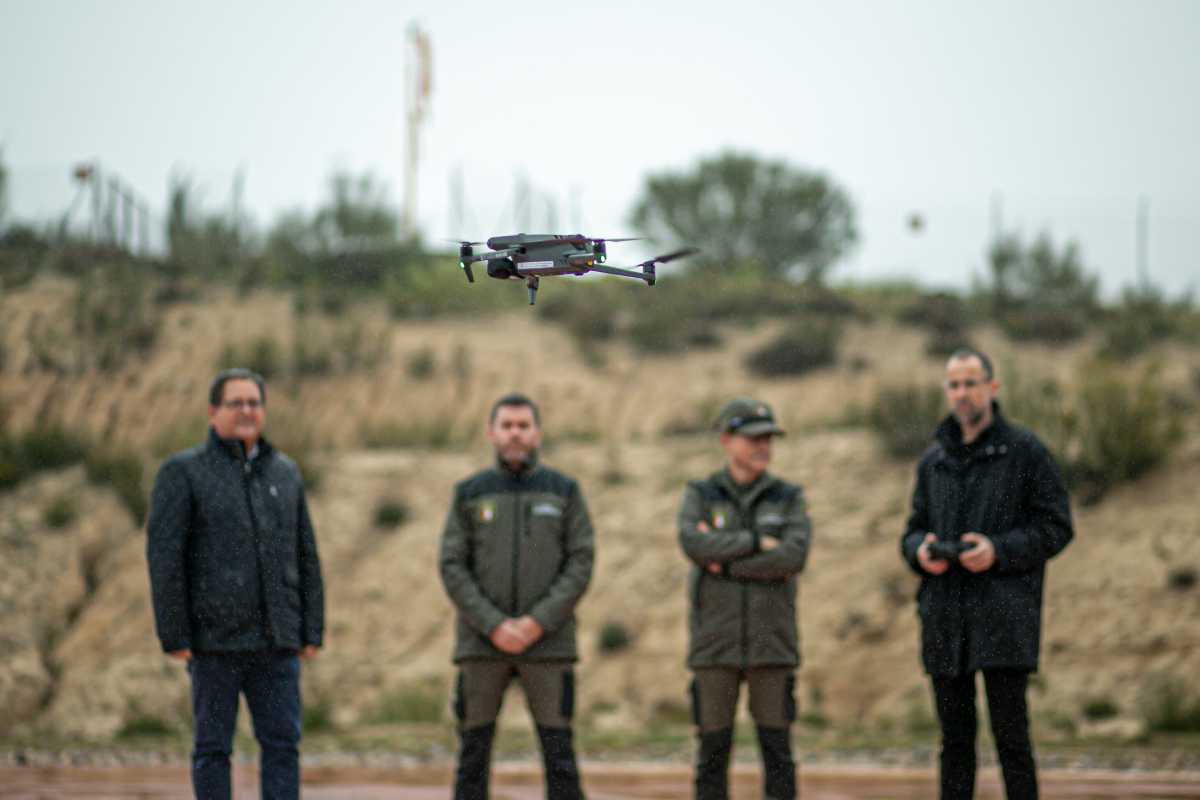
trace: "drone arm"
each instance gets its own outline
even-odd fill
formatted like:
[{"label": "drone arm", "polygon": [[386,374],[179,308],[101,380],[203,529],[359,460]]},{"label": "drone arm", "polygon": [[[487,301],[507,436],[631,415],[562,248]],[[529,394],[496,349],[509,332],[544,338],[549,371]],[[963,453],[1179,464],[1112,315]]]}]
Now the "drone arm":
[{"label": "drone arm", "polygon": [[589,271],[600,272],[625,277],[630,277],[643,280],[646,280],[648,276],[641,272],[627,269],[596,264],[590,267]]}]

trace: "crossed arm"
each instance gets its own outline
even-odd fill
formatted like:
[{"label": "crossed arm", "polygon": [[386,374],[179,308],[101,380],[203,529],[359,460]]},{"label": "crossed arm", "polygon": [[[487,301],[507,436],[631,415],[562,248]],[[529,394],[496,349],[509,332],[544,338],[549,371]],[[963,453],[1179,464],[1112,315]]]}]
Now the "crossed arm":
[{"label": "crossed arm", "polygon": [[680,544],[686,555],[700,567],[714,573],[747,580],[780,581],[804,569],[811,541],[812,528],[802,491],[798,491],[784,510],[784,522],[777,531],[763,532],[751,529],[715,532],[710,527],[705,515],[704,505],[697,490],[689,485],[686,489],[678,520]]}]

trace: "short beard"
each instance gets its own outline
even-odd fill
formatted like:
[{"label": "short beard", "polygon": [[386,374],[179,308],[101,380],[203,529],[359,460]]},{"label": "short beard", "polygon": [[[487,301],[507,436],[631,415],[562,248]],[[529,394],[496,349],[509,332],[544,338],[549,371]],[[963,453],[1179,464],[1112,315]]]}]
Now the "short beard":
[{"label": "short beard", "polygon": [[961,425],[972,428],[976,427],[984,420],[985,416],[984,410],[974,410],[965,414],[955,414]]}]

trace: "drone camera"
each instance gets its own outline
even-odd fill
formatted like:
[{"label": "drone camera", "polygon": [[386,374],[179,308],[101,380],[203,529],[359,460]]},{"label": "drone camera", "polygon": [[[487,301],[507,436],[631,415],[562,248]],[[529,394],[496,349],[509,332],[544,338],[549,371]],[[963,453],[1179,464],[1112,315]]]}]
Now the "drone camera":
[{"label": "drone camera", "polygon": [[593,253],[599,263],[604,263],[607,257],[606,242],[603,240],[596,240],[593,245]]}]

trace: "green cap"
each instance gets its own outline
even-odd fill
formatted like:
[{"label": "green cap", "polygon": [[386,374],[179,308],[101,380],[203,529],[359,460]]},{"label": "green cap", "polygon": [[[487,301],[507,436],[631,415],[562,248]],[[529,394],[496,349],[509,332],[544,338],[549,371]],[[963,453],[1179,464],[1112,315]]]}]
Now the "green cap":
[{"label": "green cap", "polygon": [[728,402],[720,411],[716,425],[719,432],[750,436],[756,436],[764,434],[784,435],[785,431],[777,424],[772,409],[766,403],[747,397],[739,397]]}]

